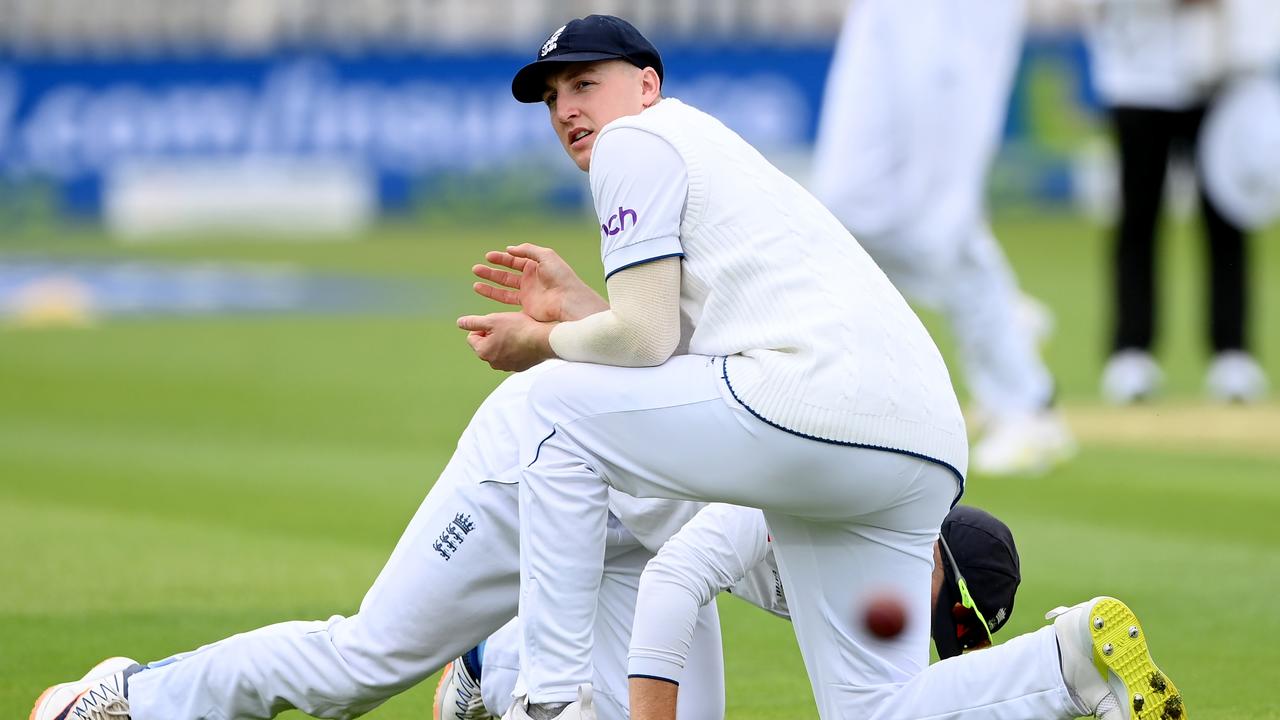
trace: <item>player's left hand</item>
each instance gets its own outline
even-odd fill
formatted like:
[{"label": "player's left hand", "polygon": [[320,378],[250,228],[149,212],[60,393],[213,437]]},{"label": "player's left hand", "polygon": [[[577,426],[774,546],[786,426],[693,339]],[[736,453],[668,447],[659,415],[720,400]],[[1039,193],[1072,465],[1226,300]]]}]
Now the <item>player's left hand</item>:
[{"label": "player's left hand", "polygon": [[505,304],[520,306],[524,313],[539,321],[548,322],[577,320],[609,308],[608,302],[587,285],[554,250],[528,243],[508,247],[506,251],[491,251],[486,254],[486,261],[498,267],[478,264],[471,269],[478,278],[494,284],[478,282],[473,285],[476,294]]},{"label": "player's left hand", "polygon": [[521,312],[506,312],[477,316],[465,316],[458,319],[458,327],[468,331],[467,341],[479,358],[497,370],[518,372],[529,368],[555,356],[550,346],[549,335],[555,324],[538,321]]}]

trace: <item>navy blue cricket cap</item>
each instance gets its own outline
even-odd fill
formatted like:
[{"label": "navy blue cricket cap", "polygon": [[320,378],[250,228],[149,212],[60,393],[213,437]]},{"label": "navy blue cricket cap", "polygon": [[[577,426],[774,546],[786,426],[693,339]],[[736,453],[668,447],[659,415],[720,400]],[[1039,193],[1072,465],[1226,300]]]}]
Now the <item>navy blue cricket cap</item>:
[{"label": "navy blue cricket cap", "polygon": [[[951,551],[973,599],[987,621],[990,632],[995,633],[1011,616],[1020,579],[1020,561],[1012,533],[1007,525],[986,511],[971,506],[956,505],[942,522],[941,533]],[[957,655],[971,645],[958,637],[956,619],[952,611],[955,604],[962,602],[954,568],[945,550],[942,555],[945,577],[934,611],[931,632],[940,660]],[[975,632],[965,637],[970,641],[986,638]]]},{"label": "navy blue cricket cap", "polygon": [[584,18],[575,19],[553,32],[541,46],[536,59],[519,70],[512,81],[512,94],[519,102],[530,103],[541,102],[546,89],[545,80],[547,75],[568,63],[618,59],[624,60],[640,68],[654,67],[660,80],[664,77],[662,62],[657,49],[633,26],[625,20],[611,15],[590,15]]}]

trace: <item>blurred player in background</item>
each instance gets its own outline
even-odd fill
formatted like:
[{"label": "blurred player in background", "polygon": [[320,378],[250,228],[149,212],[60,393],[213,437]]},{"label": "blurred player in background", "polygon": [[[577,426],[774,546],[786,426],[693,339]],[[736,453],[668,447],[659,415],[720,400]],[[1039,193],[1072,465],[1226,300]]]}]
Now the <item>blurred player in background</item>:
[{"label": "blurred player in background", "polygon": [[1025,10],[1023,0],[932,0],[923,4],[884,0],[859,0],[850,5],[828,78],[815,152],[814,190],[907,297],[942,311],[953,330],[968,387],[984,429],[972,452],[974,470],[1000,474],[1042,470],[1074,454],[1074,443],[1066,426],[1053,409],[1054,381],[1039,355],[1035,325],[1027,317],[1046,312],[1021,294],[1014,275],[990,229],[985,210],[986,174],[998,148],[1022,41]]},{"label": "blurred player in background", "polygon": [[[1241,38],[1220,35],[1225,30],[1258,31],[1247,19],[1225,26],[1220,21],[1224,6],[1248,13],[1247,3],[1226,0],[1086,0],[1094,82],[1106,105],[1119,149],[1121,210],[1114,243],[1112,271],[1114,319],[1109,358],[1102,377],[1102,393],[1110,401],[1123,404],[1145,399],[1158,392],[1163,375],[1152,353],[1156,327],[1158,299],[1156,245],[1170,153],[1192,158],[1207,110],[1224,76],[1223,52]],[[1212,398],[1250,402],[1264,396],[1268,380],[1251,353],[1248,335],[1249,291],[1247,239],[1241,227],[1223,214],[1206,190],[1201,167],[1197,167],[1199,196],[1208,260],[1209,319],[1208,338],[1213,354],[1205,385]],[[1270,30],[1280,36],[1280,26]]]}]

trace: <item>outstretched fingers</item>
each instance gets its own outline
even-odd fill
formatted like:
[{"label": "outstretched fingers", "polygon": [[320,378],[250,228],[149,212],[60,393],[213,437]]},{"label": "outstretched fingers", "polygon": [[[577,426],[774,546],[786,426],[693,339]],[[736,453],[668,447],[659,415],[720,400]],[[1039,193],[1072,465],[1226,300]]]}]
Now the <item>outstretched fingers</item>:
[{"label": "outstretched fingers", "polygon": [[486,265],[480,264],[475,264],[472,269],[473,274],[482,279],[490,281],[506,287],[515,289],[519,288],[522,275]]},{"label": "outstretched fingers", "polygon": [[521,302],[518,293],[512,290],[497,287],[478,282],[473,284],[473,290],[481,296],[507,305],[520,306]]},{"label": "outstretched fingers", "polygon": [[488,251],[485,256],[486,261],[496,265],[510,268],[517,271],[524,271],[526,265],[531,261],[524,256],[519,257],[508,252],[500,251]]},{"label": "outstretched fingers", "polygon": [[[477,264],[472,267],[473,275],[495,284],[473,283],[473,289],[477,294],[504,304],[519,306],[521,304],[518,293],[520,288],[522,275],[486,265]],[[502,259],[494,257],[504,253],[489,252],[485,257],[492,262],[498,262]],[[520,259],[520,264],[526,271],[537,264],[527,260]]]},{"label": "outstretched fingers", "polygon": [[543,262],[558,258],[554,250],[544,247],[535,245],[531,243],[521,243],[523,244],[507,247],[507,253],[515,259],[525,259],[525,261]]}]

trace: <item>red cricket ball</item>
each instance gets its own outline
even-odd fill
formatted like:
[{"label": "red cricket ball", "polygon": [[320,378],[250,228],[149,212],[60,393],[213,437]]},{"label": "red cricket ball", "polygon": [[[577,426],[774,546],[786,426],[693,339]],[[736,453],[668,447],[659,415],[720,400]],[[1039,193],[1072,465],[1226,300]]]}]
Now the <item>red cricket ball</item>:
[{"label": "red cricket ball", "polygon": [[875,636],[882,639],[890,639],[901,633],[906,624],[906,611],[904,603],[897,596],[887,593],[879,593],[869,597],[865,605],[864,623],[867,629]]}]

